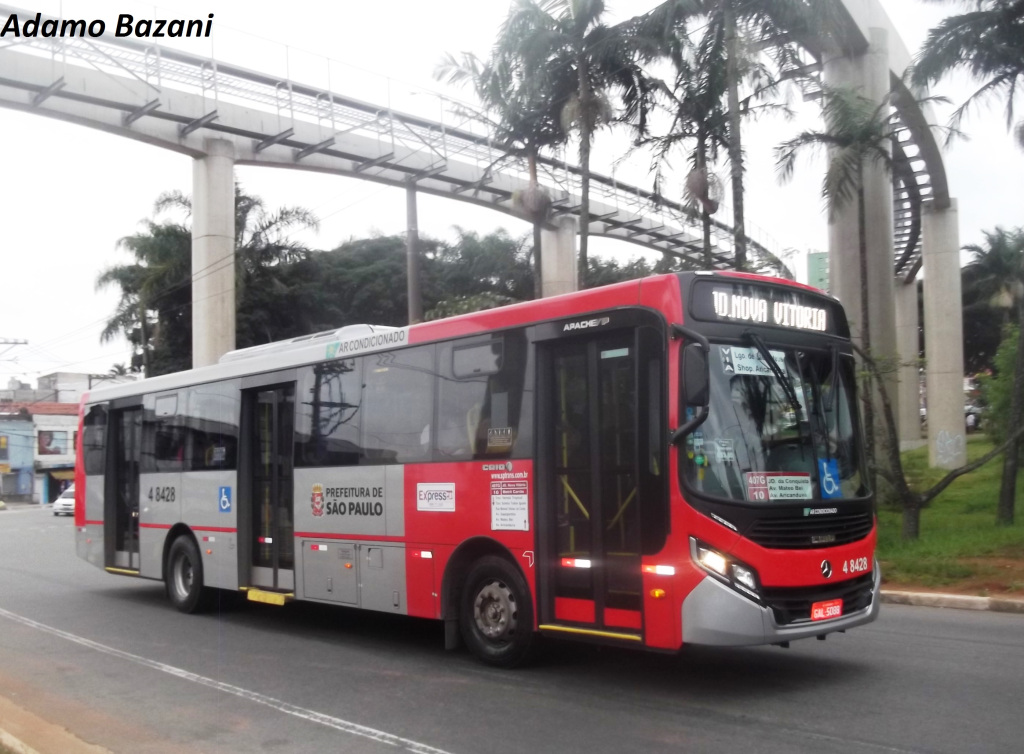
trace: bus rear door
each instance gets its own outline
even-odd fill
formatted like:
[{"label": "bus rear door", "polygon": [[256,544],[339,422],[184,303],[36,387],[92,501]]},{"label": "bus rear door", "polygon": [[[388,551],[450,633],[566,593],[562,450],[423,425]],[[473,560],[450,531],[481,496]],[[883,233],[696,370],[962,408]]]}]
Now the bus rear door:
[{"label": "bus rear door", "polygon": [[540,346],[540,378],[539,513],[541,524],[541,629],[638,642],[642,637],[642,593],[638,450],[637,330],[625,329],[601,335],[557,340]]},{"label": "bus rear door", "polygon": [[238,514],[241,574],[249,574],[248,585],[265,589],[288,592],[294,590],[293,460],[294,382],[250,386],[254,380],[248,380],[243,393]]},{"label": "bus rear door", "polygon": [[137,573],[140,568],[139,544],[140,470],[142,435],[142,405],[120,407],[114,404],[109,422],[110,436],[108,440],[108,462],[104,494],[104,522],[105,563],[107,567]]}]

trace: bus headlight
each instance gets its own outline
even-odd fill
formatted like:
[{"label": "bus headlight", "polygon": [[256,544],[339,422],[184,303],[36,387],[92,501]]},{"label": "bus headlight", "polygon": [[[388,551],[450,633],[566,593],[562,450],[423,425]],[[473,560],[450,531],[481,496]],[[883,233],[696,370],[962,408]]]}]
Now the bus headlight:
[{"label": "bus headlight", "polygon": [[695,538],[691,538],[691,555],[694,561],[702,568],[739,591],[757,600],[760,600],[757,575],[755,570],[749,566],[729,556],[725,555]]}]

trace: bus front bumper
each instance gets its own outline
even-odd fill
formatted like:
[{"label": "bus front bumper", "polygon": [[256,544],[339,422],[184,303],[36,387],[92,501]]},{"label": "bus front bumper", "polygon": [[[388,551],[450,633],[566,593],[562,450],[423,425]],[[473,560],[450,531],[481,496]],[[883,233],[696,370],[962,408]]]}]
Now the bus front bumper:
[{"label": "bus front bumper", "polygon": [[820,636],[865,624],[875,620],[879,612],[881,576],[877,561],[874,565],[871,604],[866,608],[837,618],[818,621],[804,621],[788,625],[778,625],[772,610],[749,599],[709,575],[693,589],[683,602],[682,611],[683,643],[723,646],[747,646],[783,643],[798,639]]}]

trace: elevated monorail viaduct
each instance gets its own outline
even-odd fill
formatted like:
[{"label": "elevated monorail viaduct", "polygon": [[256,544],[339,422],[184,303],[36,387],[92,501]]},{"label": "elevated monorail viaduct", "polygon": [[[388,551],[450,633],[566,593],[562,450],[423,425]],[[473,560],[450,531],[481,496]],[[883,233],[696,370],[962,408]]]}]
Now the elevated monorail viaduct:
[{"label": "elevated monorail viaduct", "polygon": [[[880,360],[903,365],[888,379],[889,393],[897,398],[900,438],[905,445],[920,442],[918,359],[918,316],[916,278],[923,267],[928,274],[924,286],[928,422],[931,465],[953,468],[967,462],[964,440],[962,318],[957,204],[950,196],[941,154],[930,126],[935,121],[904,83],[904,75],[913,60],[878,0],[843,0],[846,17],[837,49],[810,46],[822,62],[824,82],[829,85],[854,87],[877,104],[889,97],[897,133],[891,143],[894,170],[891,176],[875,165],[866,168],[865,187],[868,228],[868,269],[869,311],[874,356]],[[832,292],[844,303],[855,327],[859,331],[861,281],[858,260],[857,207],[848,205],[828,226]]]},{"label": "elevated monorail viaduct", "polygon": [[[303,84],[126,39],[21,39],[0,48],[0,106],[66,120],[169,149],[193,157],[193,361],[196,366],[212,363],[235,346],[233,165],[252,164],[334,173],[407,188],[411,234],[415,227],[415,195],[422,191],[511,213],[513,192],[527,186],[526,166],[504,158],[470,117],[441,110],[450,121],[421,118]],[[879,103],[892,90],[899,131],[892,145],[896,168],[894,177],[873,171],[868,177],[870,313],[875,355],[913,364],[917,357],[916,275],[927,265],[925,323],[930,343],[942,337],[943,347],[928,349],[929,432],[932,462],[950,467],[963,461],[962,359],[956,203],[949,196],[941,156],[923,111],[901,81],[910,57],[877,0],[843,0],[846,15],[838,49],[829,49],[819,40],[804,40],[805,47],[822,65],[826,83],[852,85]],[[602,175],[592,178],[590,233],[617,238],[701,262],[701,231],[697,219],[676,203]],[[555,229],[544,233],[544,294],[549,295],[576,289],[575,241],[578,227],[579,169],[556,160],[544,159],[539,179],[555,196]],[[860,309],[856,209],[850,207],[830,222],[831,289],[845,304],[857,331]],[[912,364],[891,382],[900,409],[902,440],[919,440],[917,368]],[[732,267],[730,228],[716,223],[714,265],[719,268]],[[0,5],[0,16],[36,14]],[[751,242],[752,257],[768,258],[769,251]]]}]

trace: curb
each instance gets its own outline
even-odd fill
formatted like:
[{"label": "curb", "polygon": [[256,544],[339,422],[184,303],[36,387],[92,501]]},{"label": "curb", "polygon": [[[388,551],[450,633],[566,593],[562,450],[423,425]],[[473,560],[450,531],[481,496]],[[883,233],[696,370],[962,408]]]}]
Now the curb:
[{"label": "curb", "polygon": [[881,594],[881,603],[918,606],[974,610],[1024,614],[1024,600],[1004,598],[932,593],[920,593],[883,590]]}]

